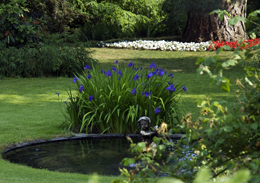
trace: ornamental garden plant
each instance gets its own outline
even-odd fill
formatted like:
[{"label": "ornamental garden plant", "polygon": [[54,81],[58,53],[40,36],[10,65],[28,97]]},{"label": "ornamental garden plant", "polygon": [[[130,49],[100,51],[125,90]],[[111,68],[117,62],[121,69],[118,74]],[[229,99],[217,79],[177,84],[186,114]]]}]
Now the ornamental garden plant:
[{"label": "ornamental garden plant", "polygon": [[209,46],[208,50],[213,50],[213,51],[217,50],[217,49],[222,47],[227,50],[235,50],[237,47],[239,50],[246,49],[250,49],[254,46],[258,44],[259,44],[260,38],[255,38],[257,39],[252,39],[241,41],[230,42],[224,41],[212,41],[212,45]]},{"label": "ornamental garden plant", "polygon": [[68,100],[64,102],[66,106],[66,115],[69,122],[69,128],[74,131],[78,132],[95,133],[119,133],[123,134],[128,133],[133,133],[137,132],[136,122],[140,116],[149,116],[152,120],[152,126],[158,125],[162,122],[168,123],[169,127],[172,128],[177,126],[182,118],[181,107],[178,102],[180,93],[187,90],[183,84],[177,81],[175,81],[172,73],[168,73],[163,69],[157,67],[153,62],[147,70],[131,62],[127,67],[123,67],[116,61],[109,70],[103,70],[96,66],[92,67],[86,64],[84,74],[78,74],[72,79],[76,86],[76,92],[70,91],[68,92],[69,96]]},{"label": "ornamental garden plant", "polygon": [[201,51],[206,51],[210,45],[211,44],[208,40],[208,42],[194,43],[196,42],[185,43],[187,42],[184,43],[176,41],[167,41],[163,40],[159,41],[141,40],[136,40],[138,41],[123,41],[112,43],[105,43],[101,41],[96,45],[100,47],[117,48],[137,49],[144,50],[151,50],[170,51],[196,51],[194,52]]}]

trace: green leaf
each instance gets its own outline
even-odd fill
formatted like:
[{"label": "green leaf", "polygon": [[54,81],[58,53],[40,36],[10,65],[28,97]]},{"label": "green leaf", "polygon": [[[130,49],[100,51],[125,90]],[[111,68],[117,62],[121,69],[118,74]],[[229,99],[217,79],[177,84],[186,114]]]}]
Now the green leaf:
[{"label": "green leaf", "polygon": [[248,18],[253,17],[257,17],[258,15],[259,13],[260,15],[260,10],[258,10],[251,12],[248,16]]},{"label": "green leaf", "polygon": [[11,41],[14,43],[15,41],[16,40],[12,37],[14,36],[10,36]]},{"label": "green leaf", "polygon": [[250,125],[253,130],[257,130],[258,126],[258,124],[256,123],[254,123]]},{"label": "green leaf", "polygon": [[233,128],[229,126],[225,126],[224,128],[223,126],[223,130],[226,132],[229,132],[233,131]]},{"label": "green leaf", "polygon": [[211,14],[209,15],[216,13],[217,13],[219,18],[220,18],[220,21],[223,21],[224,15],[228,15],[226,16],[230,17],[230,15],[226,10],[222,10],[219,9],[215,10],[208,14]]},{"label": "green leaf", "polygon": [[234,25],[238,23],[238,21],[246,22],[246,19],[240,16],[238,16],[231,18],[229,21],[229,25]]},{"label": "green leaf", "polygon": [[257,37],[255,33],[253,32],[254,33],[250,34],[250,38],[252,39],[256,39]]},{"label": "green leaf", "polygon": [[250,171],[248,170],[240,170],[235,174],[234,174],[232,178],[229,178],[231,179],[226,182],[230,183],[247,183],[250,179]]},{"label": "green leaf", "polygon": [[203,63],[204,58],[201,57],[197,59],[196,64],[197,65],[201,63],[202,61]]},{"label": "green leaf", "polygon": [[223,50],[222,46],[221,48],[218,48],[216,52],[216,54],[218,54],[222,52]]},{"label": "green leaf", "polygon": [[193,182],[194,183],[207,183],[211,182],[210,180],[212,177],[211,173],[209,169],[210,168],[205,167],[201,169],[200,170],[196,176]]},{"label": "green leaf", "polygon": [[237,60],[232,59],[228,60],[222,63],[222,67],[226,68],[230,66],[234,66],[239,62],[235,61]]},{"label": "green leaf", "polygon": [[145,142],[139,142],[137,145],[137,149],[139,153],[142,153],[144,148],[145,148],[146,144],[145,146]]},{"label": "green leaf", "polygon": [[207,57],[204,61],[204,65],[206,66],[210,66],[211,63],[213,59],[211,58],[213,57]]},{"label": "green leaf", "polygon": [[221,47],[223,48],[223,49],[228,51],[232,50],[230,46],[225,45]]},{"label": "green leaf", "polygon": [[131,165],[129,164],[134,164],[135,163],[135,159],[133,158],[127,158],[125,159],[124,160],[124,166]]},{"label": "green leaf", "polygon": [[253,83],[246,77],[245,76],[245,80],[249,85],[253,86]]},{"label": "green leaf", "polygon": [[[230,92],[230,87],[229,80],[226,78],[223,80],[222,81],[221,89],[227,92]],[[224,81],[226,82],[223,82]]]}]

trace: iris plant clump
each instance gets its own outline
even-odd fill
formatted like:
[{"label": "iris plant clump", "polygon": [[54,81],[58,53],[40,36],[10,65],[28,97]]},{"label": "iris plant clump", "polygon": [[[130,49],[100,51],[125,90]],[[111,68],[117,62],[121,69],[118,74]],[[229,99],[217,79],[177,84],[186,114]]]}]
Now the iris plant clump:
[{"label": "iris plant clump", "polygon": [[72,82],[76,84],[76,92],[69,92],[69,98],[66,102],[68,118],[70,122],[70,128],[75,131],[79,132],[94,133],[133,133],[137,132],[136,122],[140,116],[149,116],[152,122],[152,126],[159,125],[164,121],[171,127],[175,127],[179,123],[182,116],[180,110],[180,106],[178,102],[178,94],[183,91],[187,91],[184,85],[174,80],[174,76],[172,73],[168,73],[163,69],[157,67],[153,62],[148,69],[143,69],[143,67],[136,67],[135,63],[129,63],[127,67],[123,68],[115,61],[110,70],[105,70],[95,67],[85,66],[85,73],[81,75],[77,75],[73,78]]}]

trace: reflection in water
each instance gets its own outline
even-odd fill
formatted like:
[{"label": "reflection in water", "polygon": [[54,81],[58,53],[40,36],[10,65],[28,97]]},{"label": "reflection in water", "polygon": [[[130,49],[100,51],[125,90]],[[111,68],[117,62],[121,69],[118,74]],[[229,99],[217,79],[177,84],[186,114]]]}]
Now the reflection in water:
[{"label": "reflection in water", "polygon": [[65,172],[88,174],[96,173],[104,175],[120,175],[119,168],[123,166],[120,164],[123,158],[128,157],[134,157],[128,150],[130,146],[128,141],[125,139],[94,139],[92,140],[82,140],[66,141],[44,144],[37,145],[23,148],[12,151],[4,155],[4,159],[6,159],[13,163],[17,163],[27,165],[36,168],[46,169],[54,171]]}]

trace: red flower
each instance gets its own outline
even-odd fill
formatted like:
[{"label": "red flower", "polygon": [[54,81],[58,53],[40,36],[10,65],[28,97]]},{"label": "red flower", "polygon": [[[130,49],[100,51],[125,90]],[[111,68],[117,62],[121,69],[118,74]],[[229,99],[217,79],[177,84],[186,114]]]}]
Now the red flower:
[{"label": "red flower", "polygon": [[256,38],[258,39],[250,39],[246,41],[244,41],[240,43],[236,42],[238,41],[233,42],[229,42],[225,41],[227,42],[219,41],[214,41],[212,42],[213,44],[209,46],[208,50],[215,50],[225,45],[230,47],[232,49],[237,49],[235,48],[244,49],[249,49],[253,46],[259,44],[260,38]]}]

